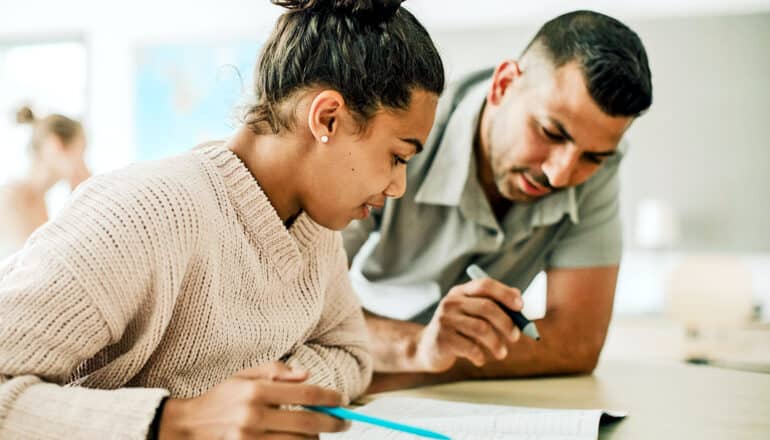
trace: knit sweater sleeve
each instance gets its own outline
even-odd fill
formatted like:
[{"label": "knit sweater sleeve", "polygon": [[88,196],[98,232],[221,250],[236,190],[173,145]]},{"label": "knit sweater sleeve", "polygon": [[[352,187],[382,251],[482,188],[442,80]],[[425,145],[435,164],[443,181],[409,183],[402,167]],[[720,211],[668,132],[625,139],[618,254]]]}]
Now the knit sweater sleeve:
[{"label": "knit sweater sleeve", "polygon": [[56,257],[50,255],[48,248],[37,243],[18,255],[2,269],[5,273],[0,284],[0,438],[28,439],[39,438],[106,438],[117,433],[128,438],[144,438],[153,413],[159,401],[166,393],[162,390],[128,390],[102,391],[76,387],[59,386],[79,363],[111,342],[109,327],[88,297],[78,294],[82,288]]},{"label": "knit sweater sleeve", "polygon": [[[168,393],[165,389],[127,388],[104,390],[65,385],[80,365],[104,348],[117,342],[137,315],[158,307],[158,282],[179,276],[179,266],[170,255],[183,255],[183,243],[173,237],[184,236],[159,229],[161,215],[156,209],[170,198],[161,189],[147,195],[129,179],[101,177],[92,179],[80,187],[66,208],[53,220],[34,233],[23,249],[0,265],[0,438],[146,438],[157,406]],[[166,250],[151,246],[162,236],[167,237]],[[131,377],[116,378],[118,387]],[[158,262],[166,260],[166,267],[158,271]]]},{"label": "knit sweater sleeve", "polygon": [[334,268],[325,295],[323,312],[320,321],[307,341],[296,349],[288,358],[287,362],[290,366],[303,368],[311,373],[309,382],[339,391],[344,397],[347,403],[364,393],[371,379],[373,368],[373,361],[369,351],[367,330],[360,304],[354,292],[348,276],[347,261],[340,233],[335,233],[332,242],[331,254]]}]

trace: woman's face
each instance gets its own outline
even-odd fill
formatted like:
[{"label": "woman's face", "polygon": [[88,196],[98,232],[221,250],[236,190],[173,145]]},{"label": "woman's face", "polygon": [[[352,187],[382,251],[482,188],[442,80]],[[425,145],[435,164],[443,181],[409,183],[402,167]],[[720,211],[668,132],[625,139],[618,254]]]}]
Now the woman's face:
[{"label": "woman's face", "polygon": [[345,228],[351,221],[368,217],[370,209],[383,206],[387,197],[399,198],[404,194],[406,186],[406,167],[409,160],[421,151],[433,124],[438,98],[436,94],[416,89],[412,94],[410,105],[406,110],[382,109],[371,118],[362,129],[349,113],[343,113],[336,122],[339,127],[318,150],[309,181],[302,195],[302,207],[314,221],[330,229],[337,230]]}]

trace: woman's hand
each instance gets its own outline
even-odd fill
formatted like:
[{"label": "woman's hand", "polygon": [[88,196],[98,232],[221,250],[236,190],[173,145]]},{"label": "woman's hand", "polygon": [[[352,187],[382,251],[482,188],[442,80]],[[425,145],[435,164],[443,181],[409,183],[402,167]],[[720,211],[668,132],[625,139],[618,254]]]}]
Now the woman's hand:
[{"label": "woman's hand", "polygon": [[307,379],[308,375],[305,371],[292,370],[283,363],[276,362],[241,371],[198,397],[189,399],[169,399],[164,406],[159,425],[159,438],[163,440],[180,438],[191,439],[208,439],[212,438],[233,439],[297,439],[316,438],[320,432],[339,432],[347,429],[350,423],[324,414],[307,411],[285,409],[284,405],[308,405],[339,406],[343,404],[342,396],[337,392],[312,385],[300,383]]}]

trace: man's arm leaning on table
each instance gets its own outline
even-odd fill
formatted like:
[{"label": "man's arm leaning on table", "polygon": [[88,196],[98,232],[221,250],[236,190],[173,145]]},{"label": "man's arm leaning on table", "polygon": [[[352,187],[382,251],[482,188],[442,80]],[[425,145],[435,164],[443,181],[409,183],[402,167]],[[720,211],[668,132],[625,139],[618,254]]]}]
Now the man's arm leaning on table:
[{"label": "man's arm leaning on table", "polygon": [[[435,373],[425,372],[417,356],[417,347],[426,327],[415,323],[393,320],[366,313],[366,320],[370,332],[376,372],[368,392],[374,392],[468,379],[497,378],[565,374],[584,374],[592,372],[595,367],[604,342],[611,314],[618,269],[618,265],[605,267],[583,268],[554,268],[547,271],[548,297],[546,317],[536,322],[542,339],[538,342],[524,336],[516,342],[507,344],[508,353],[505,359],[497,360],[486,350],[485,364],[479,368],[465,358],[458,358],[456,363],[446,371]],[[434,320],[441,319],[434,315]]]},{"label": "man's arm leaning on table", "polygon": [[[466,379],[589,373],[595,368],[605,338],[611,315],[622,245],[619,209],[619,189],[618,166],[602,169],[587,183],[578,196],[579,221],[572,222],[546,258],[547,304],[546,316],[536,322],[542,339],[537,342],[525,337],[516,341],[492,334],[490,327],[504,328],[510,321],[500,326],[500,310],[487,304],[486,310],[466,313],[494,325],[464,322],[467,327],[460,333],[473,334],[472,326],[481,327],[475,329],[476,341],[502,351],[502,344],[507,342],[507,355],[502,359],[485,350],[483,359],[470,348],[464,349],[468,356],[461,354],[449,369],[445,358],[438,370],[432,365],[425,366],[426,339],[438,339],[435,334],[452,336],[451,325],[464,326],[455,319],[442,319],[441,314],[452,313],[440,304],[431,322],[425,327],[411,323],[398,322],[368,314],[367,319],[375,360],[375,374],[370,391]],[[514,297],[520,294],[496,283],[489,283],[475,294],[466,284],[453,287],[459,290],[452,301],[465,301],[465,296],[487,298]],[[453,295],[451,290],[441,301],[446,303]],[[446,350],[459,351],[450,345]]]}]

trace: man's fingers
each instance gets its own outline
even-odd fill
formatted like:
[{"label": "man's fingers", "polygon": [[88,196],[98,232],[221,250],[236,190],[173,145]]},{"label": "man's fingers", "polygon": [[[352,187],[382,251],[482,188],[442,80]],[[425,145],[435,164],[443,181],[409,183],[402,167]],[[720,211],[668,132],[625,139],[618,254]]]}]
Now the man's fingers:
[{"label": "man's fingers", "polygon": [[452,317],[453,325],[457,332],[466,337],[478,345],[485,348],[488,351],[497,359],[504,359],[507,355],[507,349],[505,341],[500,333],[487,320],[466,315],[455,315]]},{"label": "man's fingers", "polygon": [[523,308],[523,302],[520,290],[506,285],[496,280],[489,278],[484,278],[471,281],[463,285],[463,291],[465,295],[475,297],[486,297],[497,301],[503,304],[512,310],[519,311]]},{"label": "man's fingers", "polygon": [[267,409],[264,414],[264,423],[268,431],[280,431],[294,434],[313,435],[323,432],[341,432],[346,430],[351,426],[349,422],[335,417],[320,413],[308,411],[300,411],[273,409]]},{"label": "man's fingers", "polygon": [[455,331],[448,331],[443,333],[439,338],[439,350],[447,350],[456,357],[466,358],[479,368],[485,364],[486,358],[484,353],[480,346],[470,339],[463,335]]},{"label": "man's fingers", "polygon": [[490,299],[481,297],[468,297],[463,303],[461,307],[463,313],[473,318],[483,320],[491,325],[491,330],[495,331],[507,341],[514,342],[518,339],[518,330],[512,320],[503,309],[501,305]]}]

